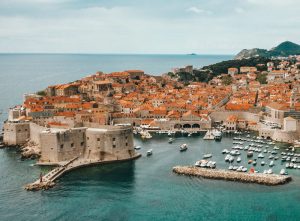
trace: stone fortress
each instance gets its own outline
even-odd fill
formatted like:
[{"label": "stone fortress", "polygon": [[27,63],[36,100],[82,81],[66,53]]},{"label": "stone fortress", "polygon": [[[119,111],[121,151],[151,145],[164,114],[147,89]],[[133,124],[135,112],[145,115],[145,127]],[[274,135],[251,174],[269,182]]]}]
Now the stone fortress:
[{"label": "stone fortress", "polygon": [[86,161],[94,162],[111,161],[117,161],[131,159],[137,156],[134,149],[132,127],[127,125],[121,126],[99,125],[94,125],[94,128],[90,127],[65,128],[48,128],[40,126],[32,122],[6,122],[4,125],[4,136],[3,140],[6,145],[16,146],[17,145],[21,146],[25,144],[30,140],[37,144],[40,148],[41,156],[38,162],[41,165],[59,165],[76,158]]}]

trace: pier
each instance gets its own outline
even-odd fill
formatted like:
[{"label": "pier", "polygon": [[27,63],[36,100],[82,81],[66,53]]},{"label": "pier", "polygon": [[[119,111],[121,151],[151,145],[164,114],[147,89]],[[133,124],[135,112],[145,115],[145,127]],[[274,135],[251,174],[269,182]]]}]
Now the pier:
[{"label": "pier", "polygon": [[220,169],[209,169],[190,166],[177,166],[173,167],[173,172],[182,175],[201,177],[211,179],[224,180],[241,182],[248,183],[253,183],[272,186],[277,185],[285,184],[292,180],[291,176],[271,174],[253,173],[245,173],[226,170]]},{"label": "pier", "polygon": [[42,190],[46,190],[54,186],[55,186],[55,180],[56,180],[61,177],[68,172],[78,168],[90,166],[94,165],[103,164],[113,163],[126,161],[133,160],[138,158],[142,155],[141,154],[137,154],[128,159],[112,160],[95,161],[84,159],[77,157],[74,158],[63,165],[57,167],[52,170],[34,182],[26,185],[24,190],[33,191]]}]

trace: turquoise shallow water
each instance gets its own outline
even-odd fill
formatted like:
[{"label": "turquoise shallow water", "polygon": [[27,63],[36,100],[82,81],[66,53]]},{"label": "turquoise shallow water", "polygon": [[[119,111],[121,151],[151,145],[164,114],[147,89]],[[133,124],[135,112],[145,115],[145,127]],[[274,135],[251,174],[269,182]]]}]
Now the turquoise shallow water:
[{"label": "turquoise shallow water", "polygon": [[[56,186],[49,191],[31,192],[24,191],[22,187],[37,178],[41,170],[46,172],[47,168],[33,167],[34,161],[19,161],[20,155],[13,149],[0,149],[0,221],[29,220],[35,221],[46,220],[99,220],[120,221],[187,220],[258,221],[262,220],[271,221],[295,221],[300,220],[300,170],[290,170],[289,172],[293,177],[293,181],[286,185],[274,187],[184,177],[173,174],[170,169],[175,165],[183,165],[192,164],[206,153],[211,152],[218,163],[218,167],[226,167],[221,150],[232,146],[232,138],[223,138],[222,142],[204,141],[201,137],[179,138],[171,145],[167,143],[168,137],[161,136],[145,142],[136,138],[135,143],[142,146],[141,152],[144,154],[148,149],[153,148],[154,152],[151,158],[143,157],[133,162],[129,162],[81,169],[68,174],[59,180]],[[2,55],[0,57],[0,109],[3,113],[0,117],[1,122],[7,118],[6,109],[10,106],[22,102],[22,94],[28,92],[33,92],[52,84],[72,81],[101,69],[106,72],[128,69],[142,69],[149,73],[157,74],[165,72],[173,67],[192,64],[197,67],[232,58],[229,56],[142,55]],[[178,151],[178,146],[183,143],[188,143],[190,148],[185,154]],[[281,167],[278,162],[273,171],[278,172]]]},{"label": "turquoise shallow water", "polygon": [[[300,170],[288,170],[294,178],[292,182],[286,185],[272,187],[253,184],[249,184],[193,178],[173,174],[171,168],[176,165],[187,165],[192,164],[206,153],[213,153],[213,159],[217,161],[219,168],[228,166],[224,161],[224,156],[220,153],[223,148],[229,148],[232,144],[232,137],[224,137],[222,142],[204,141],[201,136],[191,137],[180,137],[172,144],[167,144],[168,136],[156,136],[151,140],[145,142],[135,137],[135,143],[142,146],[141,152],[144,156],[133,162],[129,162],[85,168],[74,171],[61,178],[53,189],[47,191],[33,192],[27,192],[22,189],[23,185],[37,178],[41,168],[36,166],[31,166],[32,161],[20,161],[18,153],[14,150],[0,150],[1,165],[0,194],[0,220],[108,220],[112,221],[139,220],[237,220],[265,220],[269,221],[288,220],[300,220]],[[190,146],[187,152],[180,153],[178,149],[182,143],[186,143]],[[280,162],[275,162],[274,172],[278,172],[282,166]],[[145,157],[146,150],[153,148],[153,156]],[[247,166],[245,153],[242,158],[242,163]]]}]

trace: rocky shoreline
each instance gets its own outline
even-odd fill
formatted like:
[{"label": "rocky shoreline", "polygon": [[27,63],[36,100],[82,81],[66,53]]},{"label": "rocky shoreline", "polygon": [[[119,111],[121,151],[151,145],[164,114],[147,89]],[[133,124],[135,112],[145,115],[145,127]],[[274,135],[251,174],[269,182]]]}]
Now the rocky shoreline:
[{"label": "rocky shoreline", "polygon": [[9,148],[14,148],[21,152],[21,158],[22,160],[27,159],[38,159],[41,155],[41,153],[39,145],[35,143],[34,142],[29,140],[28,142],[27,142],[23,145],[7,145],[3,143],[0,143],[0,149]]},{"label": "rocky shoreline", "polygon": [[272,174],[252,173],[244,173],[226,170],[218,169],[209,169],[190,166],[176,166],[174,167],[173,168],[173,172],[182,175],[202,177],[204,178],[213,179],[233,181],[248,183],[253,183],[272,186],[277,185],[285,184],[291,181],[293,177],[289,176]]}]

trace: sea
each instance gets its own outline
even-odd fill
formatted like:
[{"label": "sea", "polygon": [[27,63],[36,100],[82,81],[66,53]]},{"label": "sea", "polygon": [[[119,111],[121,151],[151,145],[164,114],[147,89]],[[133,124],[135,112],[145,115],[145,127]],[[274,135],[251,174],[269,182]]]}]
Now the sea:
[{"label": "sea", "polygon": [[[178,165],[192,165],[205,154],[212,153],[212,160],[217,161],[217,168],[227,168],[228,164],[224,160],[224,155],[220,153],[224,148],[231,149],[234,135],[224,135],[221,142],[203,140],[204,133],[190,137],[184,136],[176,136],[174,143],[168,144],[168,135],[155,135],[149,140],[142,140],[136,135],[134,139],[135,145],[141,146],[142,157],[134,161],[83,168],[71,172],[60,178],[54,188],[46,191],[28,192],[23,189],[24,185],[37,179],[41,171],[45,173],[52,168],[36,166],[34,160],[21,160],[19,150],[12,148],[0,149],[0,221],[80,220],[127,221],[184,221],[188,220],[205,221],[215,220],[230,221],[300,221],[300,170],[295,169],[287,170],[294,179],[289,184],[277,186],[268,186],[181,176],[172,173],[172,167]],[[159,75],[167,72],[173,68],[191,64],[199,68],[203,66],[232,58],[232,55],[105,55],[61,54],[0,54],[0,96],[1,122],[7,118],[7,109],[22,102],[24,93],[35,92],[53,84],[70,82],[98,71],[109,72],[130,69],[143,69],[147,74]],[[268,165],[270,161],[265,153],[266,166],[262,167],[259,159],[256,170],[270,169]],[[275,161],[274,172],[278,173],[285,165],[279,160]],[[249,167],[245,152],[241,151],[242,165]],[[188,144],[189,148],[186,152],[179,152],[179,146],[184,143]],[[288,145],[277,143],[280,148],[279,152],[284,151]],[[145,153],[148,149],[153,149],[153,156],[147,157]]]}]

